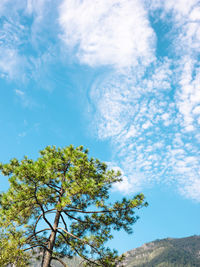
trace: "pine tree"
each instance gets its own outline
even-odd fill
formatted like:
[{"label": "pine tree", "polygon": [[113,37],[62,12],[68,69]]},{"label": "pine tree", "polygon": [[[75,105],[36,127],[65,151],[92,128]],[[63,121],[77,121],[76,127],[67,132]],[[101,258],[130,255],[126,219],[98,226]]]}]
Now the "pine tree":
[{"label": "pine tree", "polygon": [[[104,247],[105,242],[113,237],[111,233],[112,229],[117,230],[124,229],[127,233],[132,233],[132,225],[136,222],[138,218],[135,214],[135,210],[147,205],[144,199],[143,194],[139,194],[130,199],[123,198],[122,200],[114,203],[109,203],[109,190],[114,183],[120,182],[122,178],[120,173],[112,170],[108,170],[106,164],[101,162],[97,159],[89,158],[88,153],[82,146],[75,148],[72,146],[61,148],[47,146],[44,150],[40,151],[40,157],[35,161],[25,156],[23,160],[12,159],[8,164],[0,164],[0,169],[3,175],[9,176],[10,187],[7,192],[1,193],[0,202],[0,225],[2,233],[2,239],[4,243],[0,250],[0,266],[5,266],[9,263],[13,263],[17,266],[27,266],[27,251],[36,249],[40,249],[43,253],[42,267],[49,267],[52,260],[58,260],[63,266],[67,266],[62,259],[64,256],[71,257],[77,255],[83,258],[87,262],[87,266],[115,266],[117,261],[120,260],[116,252]],[[8,252],[6,246],[10,248]]]}]

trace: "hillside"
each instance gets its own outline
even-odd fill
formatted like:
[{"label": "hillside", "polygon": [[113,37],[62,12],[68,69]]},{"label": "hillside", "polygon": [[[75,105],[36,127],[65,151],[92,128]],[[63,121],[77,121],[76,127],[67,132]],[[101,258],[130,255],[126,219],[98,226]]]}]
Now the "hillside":
[{"label": "hillside", "polygon": [[[70,259],[64,258],[63,261],[68,264],[68,267],[81,267],[84,265],[80,263],[82,263],[82,259],[78,258],[80,257],[76,257],[72,259]],[[41,267],[41,261],[38,261],[34,258],[33,258],[30,264],[30,267]],[[51,265],[53,267],[63,267],[63,265],[57,261],[52,260]]]},{"label": "hillside", "polygon": [[[116,266],[119,267],[180,267],[200,267],[200,236],[190,236],[192,237],[180,238],[170,238],[158,240],[148,243],[147,243],[140,247],[132,250],[125,253],[126,258],[123,264]],[[82,266],[80,258],[77,257],[71,260],[65,259],[65,261],[69,267],[80,267]],[[30,266],[33,267],[39,267],[42,265],[38,262],[34,260]],[[52,261],[52,267],[63,267],[58,262]]]},{"label": "hillside", "polygon": [[192,267],[200,267],[200,236],[192,236],[185,238],[176,238],[178,239],[170,238],[164,239],[145,244],[138,248],[132,250],[125,253],[126,259],[123,265],[118,266],[133,267]]}]

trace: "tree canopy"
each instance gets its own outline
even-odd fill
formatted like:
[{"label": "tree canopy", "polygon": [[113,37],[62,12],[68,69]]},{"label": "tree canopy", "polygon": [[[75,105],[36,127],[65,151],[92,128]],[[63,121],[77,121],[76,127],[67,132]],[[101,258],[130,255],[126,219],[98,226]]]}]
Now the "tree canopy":
[{"label": "tree canopy", "polygon": [[109,191],[112,185],[122,180],[121,172],[116,172],[107,168],[106,164],[88,156],[88,150],[82,146],[75,148],[72,145],[68,147],[58,148],[49,146],[40,152],[40,157],[36,160],[32,160],[25,156],[21,161],[14,158],[7,164],[0,164],[0,169],[2,174],[9,177],[10,186],[7,192],[2,193],[0,197],[0,237],[1,241],[0,258],[0,266],[5,266],[10,263],[14,263],[17,266],[27,266],[28,255],[27,251],[32,250],[42,251],[42,267],[50,267],[52,260],[57,260],[65,266],[67,266],[62,259],[65,256],[69,257],[78,256],[82,257],[88,266],[115,266],[119,258],[116,251],[105,247],[105,243],[112,238],[112,230],[117,230],[124,229],[127,233],[132,233],[132,225],[137,221],[138,217],[135,213],[135,210],[147,205],[143,194],[139,194],[129,199],[124,198],[120,201],[109,203]]}]

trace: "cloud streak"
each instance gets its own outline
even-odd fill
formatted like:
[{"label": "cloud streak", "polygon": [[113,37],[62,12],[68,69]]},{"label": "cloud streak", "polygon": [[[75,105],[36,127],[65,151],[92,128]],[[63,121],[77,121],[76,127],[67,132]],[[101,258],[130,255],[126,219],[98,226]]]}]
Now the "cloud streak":
[{"label": "cloud streak", "polygon": [[56,11],[55,4],[48,5],[50,1],[38,0],[16,0],[14,6],[12,0],[5,0],[0,2],[0,74],[8,79],[17,80],[21,82],[26,82],[34,77],[36,72],[40,72],[36,67],[38,67],[42,60],[47,57],[53,44],[51,40],[53,35],[55,38],[56,26]]}]

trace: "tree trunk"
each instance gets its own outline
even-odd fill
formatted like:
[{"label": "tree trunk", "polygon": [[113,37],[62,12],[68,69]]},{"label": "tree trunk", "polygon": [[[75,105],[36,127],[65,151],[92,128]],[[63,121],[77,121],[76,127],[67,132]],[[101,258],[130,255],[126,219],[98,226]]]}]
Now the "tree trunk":
[{"label": "tree trunk", "polygon": [[56,236],[58,224],[59,224],[60,214],[62,212],[58,211],[57,210],[56,215],[54,220],[54,224],[53,226],[54,232],[52,229],[52,231],[49,238],[48,246],[48,250],[45,251],[44,260],[42,263],[42,267],[50,267],[50,265],[52,257],[53,250],[55,243]]}]

